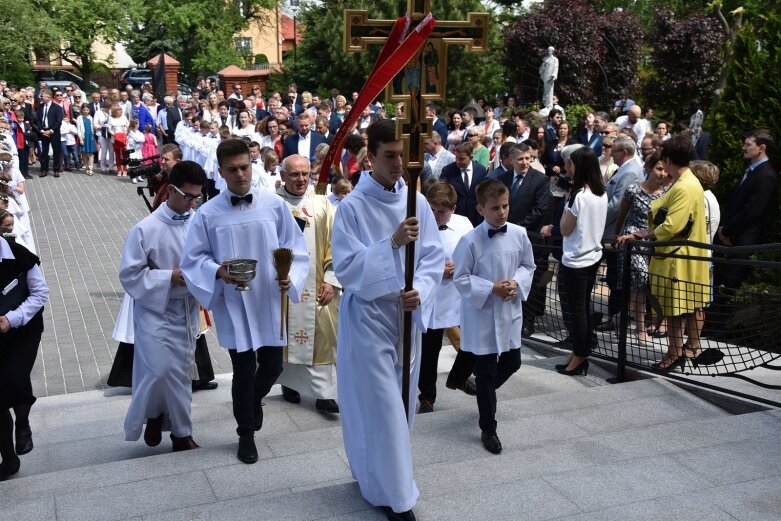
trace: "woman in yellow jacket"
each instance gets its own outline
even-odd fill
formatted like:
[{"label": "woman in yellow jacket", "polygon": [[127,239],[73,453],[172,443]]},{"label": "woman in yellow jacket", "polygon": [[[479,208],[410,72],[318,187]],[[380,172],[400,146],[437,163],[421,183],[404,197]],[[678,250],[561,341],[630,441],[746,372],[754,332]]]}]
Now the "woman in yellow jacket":
[{"label": "woman in yellow jacket", "polygon": [[[651,292],[661,305],[668,320],[669,348],[662,359],[654,366],[667,373],[679,365],[682,371],[687,358],[695,358],[698,354],[683,339],[685,329],[691,332],[698,331],[695,314],[710,302],[710,286],[707,250],[690,246],[655,247],[649,268]],[[666,171],[673,181],[671,188],[660,198],[652,202],[649,218],[649,229],[637,232],[634,236],[643,239],[662,241],[686,240],[699,243],[708,243],[703,189],[688,167],[693,155],[691,140],[682,135],[666,140],[662,147],[661,156]],[[700,260],[661,256],[664,254],[704,257]]]}]

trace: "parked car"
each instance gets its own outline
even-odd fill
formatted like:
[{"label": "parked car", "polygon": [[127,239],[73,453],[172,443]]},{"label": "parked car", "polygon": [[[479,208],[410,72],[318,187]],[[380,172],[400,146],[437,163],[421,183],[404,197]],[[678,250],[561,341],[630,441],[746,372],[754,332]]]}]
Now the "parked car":
[{"label": "parked car", "polygon": [[[45,81],[49,89],[56,87],[61,90],[64,90],[66,86],[75,83],[80,89],[85,90],[83,79],[70,71],[52,69],[54,70],[42,70],[34,71],[36,90],[37,91],[38,85],[41,81]],[[100,87],[97,83],[90,81],[89,86],[85,89],[89,92],[97,91]]]},{"label": "parked car", "polygon": [[148,69],[130,69],[124,72],[120,80],[120,84],[121,88],[125,88],[128,84],[135,88],[140,88],[146,82],[152,83],[153,79],[152,71]]}]

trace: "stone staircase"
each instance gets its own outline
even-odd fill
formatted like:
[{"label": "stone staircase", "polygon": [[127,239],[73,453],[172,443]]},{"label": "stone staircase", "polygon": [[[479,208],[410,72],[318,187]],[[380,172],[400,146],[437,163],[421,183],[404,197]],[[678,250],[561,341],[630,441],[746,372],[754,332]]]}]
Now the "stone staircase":
[{"label": "stone staircase", "polygon": [[[498,393],[498,432],[504,447],[502,455],[491,455],[481,447],[474,398],[444,388],[442,376],[435,414],[417,415],[413,442],[416,480],[422,495],[415,510],[419,520],[532,520],[553,519],[609,521],[642,520],[781,520],[781,410],[770,410],[734,415],[657,377],[610,386],[604,379],[611,375],[594,364],[587,378],[559,376],[552,367],[563,358],[545,358],[524,349],[524,366]],[[265,401],[264,428],[256,438],[261,460],[255,465],[241,464],[235,456],[237,438],[230,403],[230,375],[219,377],[220,389],[193,395],[194,437],[203,449],[173,454],[166,436],[158,448],[123,441],[122,427],[130,396],[119,393],[109,396],[97,391],[43,398],[34,406],[31,418],[36,448],[23,457],[21,474],[0,485],[0,520],[108,521],[113,520],[383,520],[385,516],[362,500],[345,459],[338,417],[318,413],[310,400],[294,406],[282,400],[277,386]],[[439,370],[446,371],[452,362],[451,350],[443,349]]]}]

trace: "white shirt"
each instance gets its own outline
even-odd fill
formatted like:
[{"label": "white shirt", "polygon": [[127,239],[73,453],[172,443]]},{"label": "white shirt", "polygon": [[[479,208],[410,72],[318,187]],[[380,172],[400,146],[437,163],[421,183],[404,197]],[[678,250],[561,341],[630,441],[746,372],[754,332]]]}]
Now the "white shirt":
[{"label": "white shirt", "polygon": [[306,158],[310,158],[311,140],[311,130],[304,136],[299,133],[298,138],[298,154]]},{"label": "white shirt", "polygon": [[577,193],[571,207],[568,201],[565,207],[565,211],[570,213],[578,219],[576,225],[571,233],[563,238],[563,247],[562,264],[569,268],[582,268],[591,266],[602,259],[602,248],[601,241],[605,227],[608,202],[607,193],[597,197],[589,190],[585,188]]},{"label": "white shirt", "polygon": [[[461,324],[461,298],[456,287],[453,282],[453,278],[443,278],[436,292],[432,307],[432,315],[430,327],[436,329],[458,326]],[[445,229],[438,229],[442,242],[446,261],[452,261],[455,248],[461,238],[473,229],[471,222],[467,217],[457,214],[453,214],[448,222]]]}]

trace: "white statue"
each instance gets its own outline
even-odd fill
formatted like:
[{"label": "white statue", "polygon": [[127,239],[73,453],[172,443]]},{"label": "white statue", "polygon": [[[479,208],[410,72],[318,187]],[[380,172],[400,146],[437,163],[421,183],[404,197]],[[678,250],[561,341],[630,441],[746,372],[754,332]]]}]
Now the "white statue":
[{"label": "white statue", "polygon": [[554,90],[554,84],[558,75],[559,63],[558,59],[554,54],[554,47],[550,46],[547,50],[547,53],[542,62],[539,69],[539,74],[544,86],[542,101],[543,107],[552,107],[553,103],[552,99]]}]

